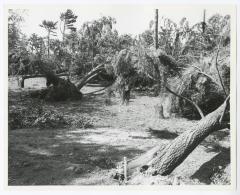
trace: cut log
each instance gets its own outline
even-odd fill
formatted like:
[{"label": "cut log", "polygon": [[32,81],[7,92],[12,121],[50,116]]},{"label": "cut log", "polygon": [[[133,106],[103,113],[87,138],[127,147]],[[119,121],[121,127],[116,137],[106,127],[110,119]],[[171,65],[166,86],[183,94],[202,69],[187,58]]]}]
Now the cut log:
[{"label": "cut log", "polygon": [[144,170],[150,169],[148,170],[154,175],[158,174],[163,175],[168,175],[188,157],[188,156],[207,136],[213,132],[224,128],[222,123],[222,119],[226,110],[226,108],[229,102],[229,96],[222,105],[217,109],[203,118],[193,127],[187,130],[164,147],[159,146],[155,147],[146,153],[139,157],[130,161],[128,164],[129,169],[128,172],[131,173],[135,172],[137,169]]}]

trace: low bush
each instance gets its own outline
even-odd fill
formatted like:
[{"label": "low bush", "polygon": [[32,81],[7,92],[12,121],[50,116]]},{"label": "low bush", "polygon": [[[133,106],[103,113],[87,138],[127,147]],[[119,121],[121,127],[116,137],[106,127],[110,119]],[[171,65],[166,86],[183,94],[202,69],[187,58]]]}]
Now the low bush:
[{"label": "low bush", "polygon": [[54,110],[44,110],[40,105],[36,106],[35,104],[32,104],[31,107],[29,106],[23,108],[21,107],[16,108],[15,106],[10,108],[9,109],[9,116],[8,125],[10,130],[15,129],[27,128],[31,128],[33,127],[42,129],[51,128],[63,128],[67,127],[82,128],[89,128],[93,127],[93,119],[89,117],[84,116],[80,116],[73,118],[64,116],[64,115]]}]

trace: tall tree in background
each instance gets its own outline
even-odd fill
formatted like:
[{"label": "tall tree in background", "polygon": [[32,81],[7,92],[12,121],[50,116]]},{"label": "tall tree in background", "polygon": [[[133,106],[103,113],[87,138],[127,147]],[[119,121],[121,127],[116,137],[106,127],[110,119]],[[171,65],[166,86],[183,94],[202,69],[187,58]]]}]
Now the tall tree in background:
[{"label": "tall tree in background", "polygon": [[75,15],[72,11],[73,10],[67,9],[67,11],[63,13],[61,13],[60,18],[61,22],[60,26],[60,30],[62,34],[62,40],[64,43],[65,36],[65,32],[66,30],[70,30],[74,32],[76,31],[76,27],[75,29],[74,24],[75,23],[78,16]]},{"label": "tall tree in background", "polygon": [[24,34],[22,33],[21,29],[21,25],[24,21],[24,15],[26,10],[17,10],[9,9],[8,12],[8,56],[9,64],[8,62],[9,70],[9,74],[13,75],[14,74],[19,74],[20,64],[24,65],[22,64],[24,63],[20,63],[27,55],[26,38]]},{"label": "tall tree in background", "polygon": [[203,34],[205,31],[206,25],[206,21],[205,23],[206,19],[205,20],[206,16],[206,11],[204,8],[203,15],[202,30]]},{"label": "tall tree in background", "polygon": [[34,33],[29,37],[28,42],[30,46],[30,48],[32,53],[40,54],[43,41],[43,38]]},{"label": "tall tree in background", "polygon": [[57,36],[56,33],[56,31],[54,31],[58,28],[56,26],[58,22],[48,21],[44,20],[43,20],[41,25],[40,23],[40,27],[44,28],[47,32],[47,39],[48,51],[47,49],[48,53],[48,57],[49,59],[50,47],[50,38],[51,34],[53,36]]},{"label": "tall tree in background", "polygon": [[92,22],[87,22],[83,24],[82,29],[83,36],[84,42],[88,45],[86,45],[88,49],[88,55],[90,55],[92,59],[91,61],[92,69],[94,66],[94,59],[96,55],[96,54],[100,53],[100,47],[99,43],[108,36],[109,36],[110,33],[112,29],[113,24],[117,23],[116,22],[116,20],[114,18],[110,17],[105,17],[105,16],[101,18],[100,19],[91,21]]},{"label": "tall tree in background", "polygon": [[[77,16],[69,9],[67,9],[66,12],[60,14],[60,19],[61,21],[60,26],[60,30],[62,34],[62,43],[61,45],[64,52],[65,57],[64,62],[64,67],[68,69],[69,75],[68,79],[70,79],[71,72],[72,66],[72,62],[74,58],[74,42],[76,38],[76,27],[74,27],[74,23],[75,23],[78,16]],[[70,30],[70,35],[66,35],[66,30]]]},{"label": "tall tree in background", "polygon": [[8,23],[8,44],[9,50],[11,50],[17,47],[18,42],[19,44],[21,33],[20,26],[21,24],[24,20],[23,16],[19,15],[21,14],[16,11],[11,9],[9,10]]},{"label": "tall tree in background", "polygon": [[155,45],[155,49],[158,49],[158,9],[156,9],[155,12],[155,40],[154,41]]}]

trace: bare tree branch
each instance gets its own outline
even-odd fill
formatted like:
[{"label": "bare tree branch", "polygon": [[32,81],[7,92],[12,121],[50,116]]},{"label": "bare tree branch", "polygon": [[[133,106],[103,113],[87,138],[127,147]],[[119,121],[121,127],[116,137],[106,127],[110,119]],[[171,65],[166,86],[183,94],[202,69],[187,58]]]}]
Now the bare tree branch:
[{"label": "bare tree branch", "polygon": [[189,99],[185,97],[174,92],[166,86],[165,85],[166,90],[178,97],[183,99],[187,101],[195,107],[202,119],[203,118],[205,117],[202,111],[198,105],[196,103]]},{"label": "bare tree branch", "polygon": [[224,110],[219,120],[220,125],[221,124],[225,113],[226,113],[226,110],[230,99],[230,95],[229,94],[224,103],[225,105]]}]

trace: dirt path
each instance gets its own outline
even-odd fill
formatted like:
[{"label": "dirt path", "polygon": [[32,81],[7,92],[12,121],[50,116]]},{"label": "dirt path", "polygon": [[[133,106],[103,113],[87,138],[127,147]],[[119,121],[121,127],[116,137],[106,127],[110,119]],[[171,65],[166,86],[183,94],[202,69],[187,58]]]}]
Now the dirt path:
[{"label": "dirt path", "polygon": [[[128,159],[133,158],[143,153],[158,144],[165,144],[176,137],[187,128],[194,124],[194,121],[179,118],[160,120],[155,119],[153,107],[157,102],[159,98],[146,96],[135,93],[128,106],[119,106],[117,99],[113,99],[111,105],[106,105],[104,95],[86,96],[82,101],[70,102],[61,102],[44,105],[50,110],[52,109],[72,117],[77,117],[83,115],[94,118],[94,127],[90,129],[80,129],[76,128],[68,129],[21,129],[9,131],[9,185],[57,185],[61,184],[66,185],[71,184],[76,185],[85,184],[87,185],[92,184],[103,185],[114,184],[118,185],[118,181],[113,180],[111,176],[112,172],[112,168],[126,156]],[[210,136],[167,178],[173,178],[179,175],[188,183],[208,184],[212,182],[211,178],[214,173],[228,166],[229,162],[229,133],[226,131],[220,131]],[[138,178],[131,182],[134,184],[143,183],[149,184],[153,182],[142,178]]]}]

